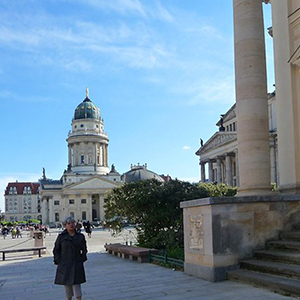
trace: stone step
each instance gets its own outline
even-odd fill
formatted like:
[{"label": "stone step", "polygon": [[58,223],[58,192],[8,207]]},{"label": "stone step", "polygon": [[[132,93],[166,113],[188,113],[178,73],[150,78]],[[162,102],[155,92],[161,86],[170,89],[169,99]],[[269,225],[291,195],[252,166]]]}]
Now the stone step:
[{"label": "stone step", "polygon": [[293,229],[298,230],[300,230],[300,223],[295,224],[293,225]]},{"label": "stone step", "polygon": [[282,240],[288,240],[299,241],[300,243],[300,231],[289,231],[287,232],[282,232],[280,235],[280,236]]},{"label": "stone step", "polygon": [[300,278],[300,270],[299,265],[289,264],[280,263],[271,261],[267,261],[251,259],[251,260],[242,261],[240,265],[242,269],[250,270],[258,272],[266,273],[287,277],[291,277],[299,280]]},{"label": "stone step", "polygon": [[280,249],[290,251],[299,251],[300,253],[300,242],[294,241],[280,240],[282,241],[271,241],[267,242],[267,248],[270,249]]},{"label": "stone step", "polygon": [[260,251],[256,251],[254,254],[255,258],[261,259],[264,260],[271,260],[276,262],[280,262],[292,264],[296,264],[300,265],[300,253],[284,251],[276,250],[262,250]]},{"label": "stone step", "polygon": [[300,297],[300,289],[299,280],[295,279],[272,275],[261,273],[245,270],[239,270],[231,271],[227,273],[228,279],[236,281],[243,283],[250,284],[256,287],[265,288],[274,292],[279,293],[283,295],[288,296]]}]

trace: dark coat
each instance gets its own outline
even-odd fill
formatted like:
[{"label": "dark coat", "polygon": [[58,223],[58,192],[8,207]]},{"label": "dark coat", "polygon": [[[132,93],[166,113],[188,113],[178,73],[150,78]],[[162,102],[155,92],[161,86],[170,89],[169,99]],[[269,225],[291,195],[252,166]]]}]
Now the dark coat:
[{"label": "dark coat", "polygon": [[87,259],[87,250],[86,241],[84,235],[80,233],[75,233],[74,236],[70,236],[66,229],[57,237],[53,251],[54,257],[54,263],[58,265],[56,272],[55,284],[63,285],[67,285],[80,284],[86,282],[85,273],[83,264]]}]

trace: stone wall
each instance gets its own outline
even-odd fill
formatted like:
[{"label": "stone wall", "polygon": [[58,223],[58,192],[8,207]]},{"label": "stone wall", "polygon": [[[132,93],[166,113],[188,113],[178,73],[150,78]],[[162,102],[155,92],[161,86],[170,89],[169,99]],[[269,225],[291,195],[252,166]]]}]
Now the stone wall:
[{"label": "stone wall", "polygon": [[300,196],[294,195],[287,196],[268,196],[258,197],[254,196],[240,197],[205,198],[181,202],[181,208],[183,208],[184,220],[185,266],[185,273],[212,281],[224,280],[226,277],[226,271],[232,269],[237,268],[240,260],[252,257],[254,250],[265,248],[266,240],[277,239],[281,231],[291,229],[293,224],[299,222],[300,218]]}]

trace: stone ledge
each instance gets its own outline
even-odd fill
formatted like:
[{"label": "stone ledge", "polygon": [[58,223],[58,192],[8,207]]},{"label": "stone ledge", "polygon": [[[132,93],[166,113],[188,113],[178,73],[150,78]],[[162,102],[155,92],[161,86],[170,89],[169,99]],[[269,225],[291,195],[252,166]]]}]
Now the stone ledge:
[{"label": "stone ledge", "polygon": [[290,195],[281,194],[283,195],[265,196],[247,196],[225,197],[210,197],[197,199],[186,201],[180,202],[180,206],[181,208],[185,208],[197,206],[213,205],[226,204],[252,203],[267,202],[271,202],[294,201],[300,201],[300,194],[294,194]]}]

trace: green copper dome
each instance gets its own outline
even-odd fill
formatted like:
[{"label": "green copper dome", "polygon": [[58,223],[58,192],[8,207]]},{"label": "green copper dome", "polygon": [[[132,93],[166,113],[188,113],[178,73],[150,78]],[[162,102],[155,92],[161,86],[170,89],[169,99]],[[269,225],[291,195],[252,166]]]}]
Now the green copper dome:
[{"label": "green copper dome", "polygon": [[98,108],[87,96],[83,102],[79,104],[75,110],[74,117],[75,120],[80,119],[97,119],[101,120],[100,111]]}]

